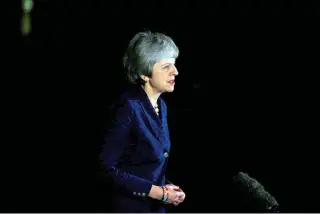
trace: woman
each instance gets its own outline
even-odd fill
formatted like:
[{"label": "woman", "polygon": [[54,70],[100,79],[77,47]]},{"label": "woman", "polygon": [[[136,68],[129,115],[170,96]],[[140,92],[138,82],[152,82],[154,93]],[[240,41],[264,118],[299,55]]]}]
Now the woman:
[{"label": "woman", "polygon": [[100,155],[100,159],[108,177],[112,183],[113,189],[112,197],[113,212],[165,212],[165,208],[166,204],[178,205],[185,200],[185,193],[178,187],[172,184],[168,184],[165,174],[166,172],[167,161],[170,154],[170,139],[167,124],[167,112],[166,105],[160,95],[166,92],[173,92],[175,83],[175,77],[179,74],[175,66],[175,61],[179,54],[179,50],[171,38],[161,33],[139,32],[132,39],[129,44],[123,59],[123,63],[126,70],[126,75],[129,81],[133,85],[126,92],[122,94],[120,101],[114,106],[115,111],[114,118],[104,138],[104,145]]}]

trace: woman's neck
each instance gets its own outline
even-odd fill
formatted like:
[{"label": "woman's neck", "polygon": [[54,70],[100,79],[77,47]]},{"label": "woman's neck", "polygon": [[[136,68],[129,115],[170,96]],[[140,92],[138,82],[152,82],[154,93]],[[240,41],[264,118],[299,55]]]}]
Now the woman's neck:
[{"label": "woman's neck", "polygon": [[157,101],[159,97],[161,94],[161,93],[154,90],[155,89],[151,87],[151,86],[147,84],[143,86],[142,87],[146,93],[150,101],[153,106],[157,106]]}]

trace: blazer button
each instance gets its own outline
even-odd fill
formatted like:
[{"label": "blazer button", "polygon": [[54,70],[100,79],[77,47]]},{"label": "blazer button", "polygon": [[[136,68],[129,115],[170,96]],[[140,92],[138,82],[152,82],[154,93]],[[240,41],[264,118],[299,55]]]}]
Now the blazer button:
[{"label": "blazer button", "polygon": [[136,192],[133,192],[133,195],[136,195]]},{"label": "blazer button", "polygon": [[168,152],[165,152],[164,155],[166,158],[169,156]]},{"label": "blazer button", "polygon": [[142,193],[142,196],[145,197],[147,195],[144,193]]}]

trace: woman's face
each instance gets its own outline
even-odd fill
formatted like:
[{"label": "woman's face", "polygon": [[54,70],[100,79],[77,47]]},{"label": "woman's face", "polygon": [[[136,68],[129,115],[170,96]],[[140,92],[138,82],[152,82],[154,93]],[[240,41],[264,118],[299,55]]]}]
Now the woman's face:
[{"label": "woman's face", "polygon": [[177,68],[175,66],[175,61],[174,57],[169,59],[161,60],[156,62],[153,66],[152,76],[150,77],[148,82],[146,83],[149,84],[154,90],[154,91],[162,93],[165,92],[173,92],[175,83],[175,78],[178,74]]}]

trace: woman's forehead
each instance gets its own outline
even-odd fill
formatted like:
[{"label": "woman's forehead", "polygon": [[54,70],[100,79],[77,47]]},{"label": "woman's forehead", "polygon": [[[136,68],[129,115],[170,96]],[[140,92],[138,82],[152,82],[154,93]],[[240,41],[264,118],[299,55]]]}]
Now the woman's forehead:
[{"label": "woman's forehead", "polygon": [[176,60],[175,58],[170,58],[168,59],[163,59],[158,61],[158,65],[159,63],[161,65],[171,63],[169,64],[174,64]]}]

